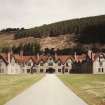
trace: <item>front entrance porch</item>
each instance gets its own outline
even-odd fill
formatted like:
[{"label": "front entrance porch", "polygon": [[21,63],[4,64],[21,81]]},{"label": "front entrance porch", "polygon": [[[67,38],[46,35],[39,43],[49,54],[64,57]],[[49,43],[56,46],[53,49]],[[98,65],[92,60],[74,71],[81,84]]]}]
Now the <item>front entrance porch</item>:
[{"label": "front entrance porch", "polygon": [[49,69],[46,69],[46,73],[55,73],[55,69],[51,68],[47,68]]}]

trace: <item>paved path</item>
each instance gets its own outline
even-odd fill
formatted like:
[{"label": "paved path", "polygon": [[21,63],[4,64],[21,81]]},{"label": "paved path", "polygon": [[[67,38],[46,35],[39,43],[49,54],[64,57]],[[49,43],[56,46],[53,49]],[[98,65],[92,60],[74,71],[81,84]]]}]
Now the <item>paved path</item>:
[{"label": "paved path", "polygon": [[41,80],[25,91],[21,94],[17,96],[6,104],[7,105],[87,105],[86,103],[77,96],[61,82],[55,74],[46,74],[46,76]]}]

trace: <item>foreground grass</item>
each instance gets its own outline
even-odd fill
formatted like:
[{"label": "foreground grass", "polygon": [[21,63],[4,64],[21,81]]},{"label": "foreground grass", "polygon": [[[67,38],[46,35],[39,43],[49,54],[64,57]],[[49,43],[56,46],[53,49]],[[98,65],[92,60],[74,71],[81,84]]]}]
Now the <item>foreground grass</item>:
[{"label": "foreground grass", "polygon": [[34,83],[41,79],[43,76],[42,74],[38,74],[32,75],[26,74],[28,75],[0,75],[0,105],[3,105],[12,98],[23,91],[24,90],[30,86]]},{"label": "foreground grass", "polygon": [[90,105],[105,105],[105,75],[96,75],[86,74],[87,75],[83,74],[79,75],[81,74],[72,74],[68,75],[70,74],[62,75],[62,74],[57,76],[69,87],[79,96],[86,102]]}]

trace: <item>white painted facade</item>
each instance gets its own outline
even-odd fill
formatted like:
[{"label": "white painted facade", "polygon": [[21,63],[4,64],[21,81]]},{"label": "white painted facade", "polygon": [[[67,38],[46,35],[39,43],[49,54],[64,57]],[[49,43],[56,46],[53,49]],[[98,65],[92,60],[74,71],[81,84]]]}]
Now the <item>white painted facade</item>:
[{"label": "white painted facade", "polygon": [[64,65],[65,69],[65,72],[70,72],[70,71],[72,68],[72,63],[73,63],[71,59],[70,58],[68,59],[67,60]]},{"label": "white painted facade", "polygon": [[7,74],[18,74],[22,73],[22,70],[19,64],[17,63],[16,62],[15,58],[13,56],[7,66]]},{"label": "white painted facade", "polygon": [[[43,56],[41,60],[39,55],[39,57],[37,60],[35,57],[34,61],[29,55],[28,59],[26,59],[21,62],[17,61],[18,60],[14,57],[16,56],[10,56],[10,54],[8,54],[7,59],[7,61],[5,61],[5,60],[1,55],[0,60],[0,73],[9,74],[14,74],[29,73],[45,73],[50,71],[51,68],[54,71],[52,72],[59,73],[65,73],[68,72],[69,74],[72,69],[73,65],[73,60],[69,57],[65,57],[67,58],[65,62],[65,59],[59,58],[56,60],[55,61],[54,57],[47,57],[47,59],[44,59]],[[96,56],[94,61],[92,62],[93,66],[91,67],[93,67],[92,72],[93,70],[93,74],[105,74],[105,58],[104,54],[98,54],[98,56]]]},{"label": "white painted facade", "polygon": [[5,61],[1,58],[0,61],[0,73],[5,74],[8,72],[6,71],[7,69],[7,65]]},{"label": "white painted facade", "polygon": [[105,58],[103,54],[100,54],[95,60],[93,63],[93,74],[105,74]]}]

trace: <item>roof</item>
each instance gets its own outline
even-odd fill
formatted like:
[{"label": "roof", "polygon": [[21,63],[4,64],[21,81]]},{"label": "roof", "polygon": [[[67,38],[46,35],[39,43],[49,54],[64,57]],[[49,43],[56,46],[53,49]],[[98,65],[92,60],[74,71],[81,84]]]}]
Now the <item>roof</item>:
[{"label": "roof", "polygon": [[[1,59],[3,59],[3,60],[6,64],[8,64],[8,61],[7,62],[6,55],[4,55],[2,56],[1,54],[0,57]],[[4,57],[3,57],[4,56]]]},{"label": "roof", "polygon": [[96,61],[97,58],[103,57],[105,60],[105,54],[103,53],[93,53],[93,57],[92,55],[93,61]]},{"label": "roof", "polygon": [[70,60],[74,61],[74,57],[69,55],[62,55],[57,57],[57,61],[60,60],[63,65],[68,59],[72,59]]},{"label": "roof", "polygon": [[[54,56],[49,56],[45,55],[47,56],[43,55],[31,56],[22,56],[15,54],[14,55],[12,54],[11,53],[10,58],[11,60],[13,56],[17,62],[22,63],[27,63],[31,58],[33,62],[37,64],[41,62],[41,61],[46,62],[47,62],[47,60],[51,58],[52,59],[55,61],[59,61],[59,59],[61,63],[64,64],[65,64],[65,62],[69,59],[73,60],[71,61],[82,62],[84,60],[86,60],[86,56],[88,56],[86,54],[76,55],[76,59],[74,55],[60,55],[56,56],[58,55]],[[0,54],[5,62],[8,62],[8,54],[2,53]],[[95,61],[95,59],[100,55],[98,54],[93,53],[92,56],[92,60]]]}]

